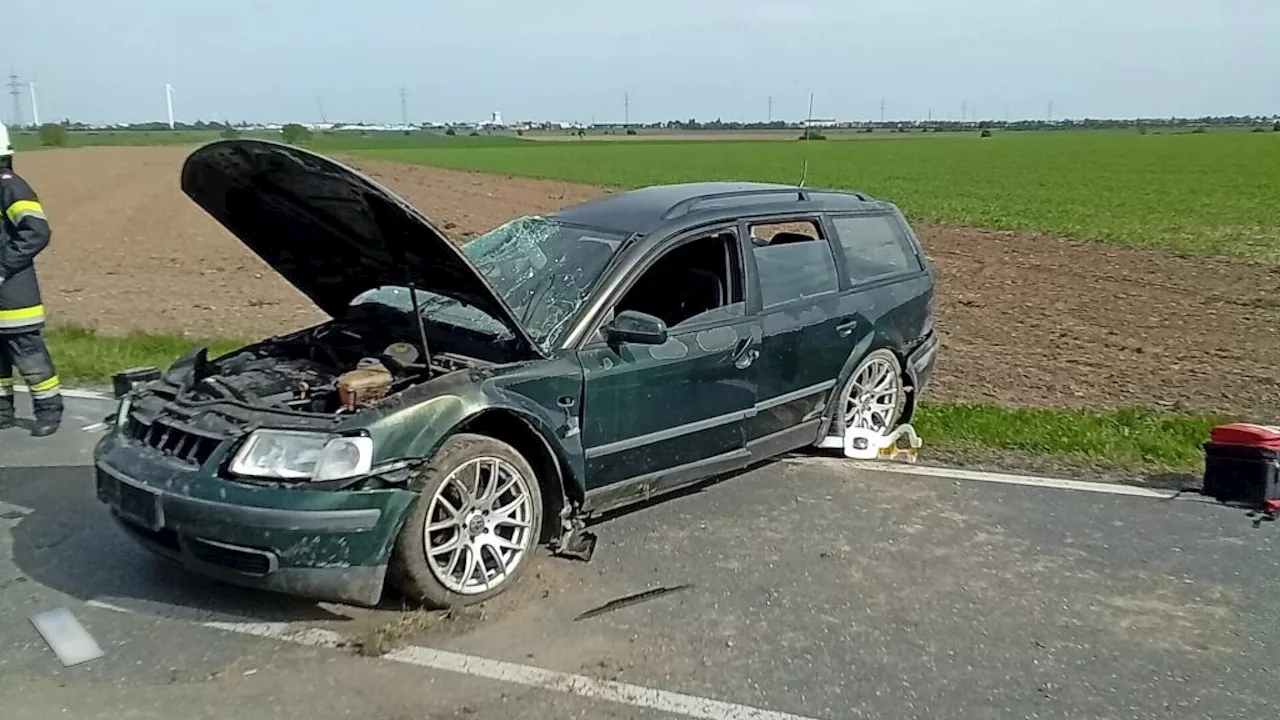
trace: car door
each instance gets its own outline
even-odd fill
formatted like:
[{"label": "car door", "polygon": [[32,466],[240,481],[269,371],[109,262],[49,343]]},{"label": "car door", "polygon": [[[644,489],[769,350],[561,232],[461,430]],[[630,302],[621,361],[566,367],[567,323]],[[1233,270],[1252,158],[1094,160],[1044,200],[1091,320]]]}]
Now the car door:
[{"label": "car door", "polygon": [[[751,412],[757,395],[751,381],[751,365],[757,356],[760,333],[757,321],[746,313],[741,250],[733,225],[678,239],[636,272],[598,324],[602,329],[619,311],[648,309],[674,320],[663,344],[611,343],[599,329],[578,353],[584,373],[582,428],[589,491],[639,483],[643,487],[627,490],[627,494],[646,494],[741,465],[746,461],[744,420]],[[707,302],[694,314],[673,308],[716,284],[699,253],[679,250],[707,237],[723,243],[723,275],[720,302]],[[630,301],[651,290],[654,296],[646,301]],[[715,253],[707,246],[706,258]]]},{"label": "car door", "polygon": [[851,338],[859,321],[841,302],[841,284],[835,254],[819,215],[756,219],[744,226],[751,245],[749,268],[754,296],[749,306],[759,309],[762,338],[759,358],[753,366],[758,396],[755,415],[747,423],[748,449],[756,456],[769,456],[814,442],[827,398],[850,351]]},{"label": "car door", "polygon": [[866,352],[877,347],[886,347],[905,352],[931,332],[930,310],[933,292],[927,265],[901,216],[885,209],[868,212],[831,214],[826,220],[836,248],[844,286],[838,311],[841,316],[855,318],[855,333],[850,337],[851,351],[861,351],[844,367],[846,371]]}]

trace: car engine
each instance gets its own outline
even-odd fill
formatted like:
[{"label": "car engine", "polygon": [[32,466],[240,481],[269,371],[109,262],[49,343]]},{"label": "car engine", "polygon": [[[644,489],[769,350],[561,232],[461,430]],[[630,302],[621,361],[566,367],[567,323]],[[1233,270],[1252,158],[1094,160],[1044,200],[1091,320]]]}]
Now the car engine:
[{"label": "car engine", "polygon": [[428,380],[440,374],[471,366],[469,360],[443,352],[432,356],[430,368],[423,360],[424,355],[402,314],[363,313],[257,343],[210,362],[202,351],[185,358],[164,374],[164,382],[171,390],[173,400],[186,405],[224,401],[260,409],[316,414],[335,414],[355,411],[370,405],[403,388]]}]

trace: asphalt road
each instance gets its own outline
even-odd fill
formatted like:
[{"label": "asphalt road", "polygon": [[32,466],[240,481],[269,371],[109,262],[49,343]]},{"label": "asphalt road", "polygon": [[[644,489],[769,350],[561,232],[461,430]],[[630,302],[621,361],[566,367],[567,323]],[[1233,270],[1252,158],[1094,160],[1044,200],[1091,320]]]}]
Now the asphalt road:
[{"label": "asphalt road", "polygon": [[[692,716],[836,718],[1250,718],[1274,716],[1280,699],[1280,523],[1255,524],[1239,510],[1188,498],[1166,500],[856,470],[840,459],[790,458],[676,498],[606,520],[595,528],[601,543],[591,564],[542,557],[524,582],[474,616],[435,618],[404,638],[427,653],[444,649],[471,659],[448,670],[359,655],[352,647],[327,647],[244,634],[254,623],[283,623],[272,634],[312,628],[356,642],[402,617],[392,599],[384,609],[366,610],[255,593],[207,581],[153,559],[122,535],[93,496],[89,457],[106,404],[74,399],[62,434],[35,440],[21,430],[0,431],[0,711],[9,718],[365,718],[675,718]],[[65,669],[34,630],[29,616],[55,607],[70,607],[106,652],[98,659]],[[558,690],[531,687],[530,677],[545,671],[638,685],[656,694],[618,701],[579,681],[561,683]],[[682,583],[690,588],[588,619],[574,620],[579,613],[630,593]],[[679,706],[671,692],[733,704]],[[510,663],[507,677],[484,670],[490,660]]]}]

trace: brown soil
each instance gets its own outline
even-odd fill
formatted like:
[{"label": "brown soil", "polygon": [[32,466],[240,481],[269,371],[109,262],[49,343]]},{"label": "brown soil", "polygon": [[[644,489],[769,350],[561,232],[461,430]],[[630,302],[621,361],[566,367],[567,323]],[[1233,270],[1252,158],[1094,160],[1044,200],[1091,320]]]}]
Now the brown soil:
[{"label": "brown soil", "polygon": [[[1183,259],[1157,252],[1073,242],[1037,234],[1000,232],[922,224],[917,229],[939,271],[938,326],[945,336],[933,398],[1023,405],[1106,409],[1137,405],[1233,413],[1274,420],[1280,408],[1280,268],[1234,262]],[[177,182],[184,148],[105,148],[35,152],[19,156],[19,168],[41,195],[54,227],[54,242],[39,262],[47,303],[56,321],[86,325],[114,333],[136,330],[183,332],[192,336],[258,337],[299,327],[324,317],[306,300],[180,193]],[[354,163],[406,197],[456,238],[468,238],[518,214],[548,211],[602,194],[603,189],[566,183],[496,177],[359,159]]]}]

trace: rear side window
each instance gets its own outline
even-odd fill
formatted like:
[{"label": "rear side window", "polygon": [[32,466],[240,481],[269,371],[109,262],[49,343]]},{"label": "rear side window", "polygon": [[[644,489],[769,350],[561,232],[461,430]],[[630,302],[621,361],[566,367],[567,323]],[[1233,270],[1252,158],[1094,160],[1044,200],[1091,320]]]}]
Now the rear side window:
[{"label": "rear side window", "polygon": [[822,235],[816,224],[810,220],[783,224],[777,223],[756,225],[751,228],[752,247],[758,273],[764,308],[836,290],[839,286],[837,269],[830,245]]},{"label": "rear side window", "polygon": [[922,266],[907,235],[895,217],[883,214],[872,215],[833,217],[832,221],[845,257],[851,281],[858,282],[902,272],[922,270]]}]

